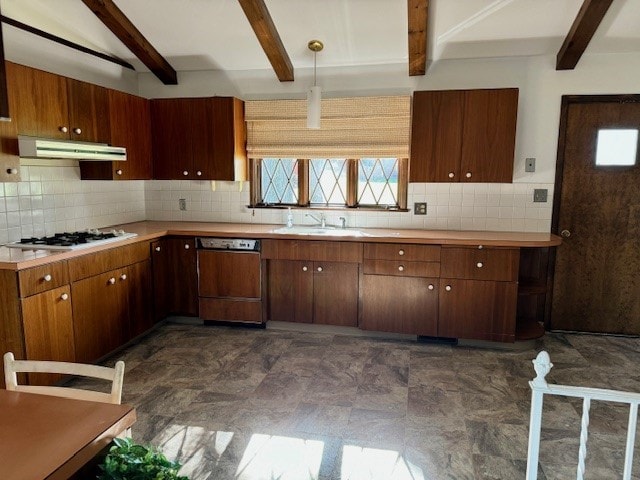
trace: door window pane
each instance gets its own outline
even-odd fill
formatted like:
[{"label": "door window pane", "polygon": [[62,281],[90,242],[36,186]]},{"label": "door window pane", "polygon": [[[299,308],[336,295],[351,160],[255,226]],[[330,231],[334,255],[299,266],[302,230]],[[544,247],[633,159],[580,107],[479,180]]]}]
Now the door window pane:
[{"label": "door window pane", "polygon": [[638,138],[638,129],[600,129],[598,133],[596,155],[596,166],[631,166],[636,165]]},{"label": "door window pane", "polygon": [[310,203],[313,204],[334,205],[346,205],[347,179],[347,163],[346,159],[310,159],[309,175]]},{"label": "door window pane", "polygon": [[265,204],[298,204],[298,159],[263,158],[261,162],[262,194],[262,202]]},{"label": "door window pane", "polygon": [[390,206],[394,207],[398,205],[398,158],[361,158],[358,163],[358,204],[369,206]]}]

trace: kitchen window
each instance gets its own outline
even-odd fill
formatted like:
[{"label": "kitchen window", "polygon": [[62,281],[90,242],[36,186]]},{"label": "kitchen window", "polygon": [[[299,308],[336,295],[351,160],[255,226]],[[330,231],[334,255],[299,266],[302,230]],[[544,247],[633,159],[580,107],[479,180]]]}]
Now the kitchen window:
[{"label": "kitchen window", "polygon": [[297,206],[302,207],[353,207],[406,210],[407,172],[407,160],[395,158],[371,158],[349,159],[339,158],[317,159],[266,158],[253,161],[252,196],[252,206],[257,207]]},{"label": "kitchen window", "polygon": [[406,210],[407,198],[410,121],[410,98],[406,96],[392,97],[363,97],[322,99],[321,129],[306,129],[306,102],[302,100],[266,100],[245,102],[245,118],[247,125],[247,150],[250,161],[251,205],[255,207],[276,207],[281,206],[362,208]]}]

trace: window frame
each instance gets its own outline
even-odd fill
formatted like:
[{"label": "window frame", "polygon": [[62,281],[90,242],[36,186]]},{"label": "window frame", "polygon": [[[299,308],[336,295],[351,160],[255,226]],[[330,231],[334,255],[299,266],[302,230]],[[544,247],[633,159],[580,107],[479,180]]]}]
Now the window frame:
[{"label": "window frame", "polygon": [[[292,204],[281,203],[275,204],[262,204],[262,176],[261,159],[250,158],[249,174],[250,186],[250,208],[285,208],[289,207],[319,209],[354,209],[407,212],[408,175],[409,163],[408,158],[397,158],[398,164],[398,179],[397,206],[377,205],[361,205],[357,204],[358,190],[358,158],[347,158],[347,188],[345,205],[323,205],[310,203],[309,178],[310,158],[298,158],[298,204]],[[296,158],[292,156],[286,158]]]}]

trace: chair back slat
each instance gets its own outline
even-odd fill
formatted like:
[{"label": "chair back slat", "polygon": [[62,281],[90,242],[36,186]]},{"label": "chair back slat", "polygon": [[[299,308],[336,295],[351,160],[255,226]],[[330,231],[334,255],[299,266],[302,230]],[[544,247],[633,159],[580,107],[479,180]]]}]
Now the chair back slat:
[{"label": "chair back slat", "polygon": [[630,407],[627,435],[627,439],[625,451],[625,460],[623,476],[623,480],[631,480],[633,457],[635,442],[638,408],[638,403],[632,403]]},{"label": "chair back slat", "polygon": [[580,440],[578,464],[577,475],[577,480],[583,480],[585,469],[585,461],[587,453],[588,428],[589,424],[590,403],[591,401],[589,397],[584,397],[583,402],[583,409],[581,421],[581,427]]}]

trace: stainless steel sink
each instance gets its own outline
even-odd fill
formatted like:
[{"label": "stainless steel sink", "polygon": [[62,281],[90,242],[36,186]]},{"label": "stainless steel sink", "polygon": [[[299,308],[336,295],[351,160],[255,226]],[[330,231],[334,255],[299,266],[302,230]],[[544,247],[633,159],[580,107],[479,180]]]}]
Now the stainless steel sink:
[{"label": "stainless steel sink", "polygon": [[282,227],[272,230],[271,233],[279,234],[300,235],[340,236],[343,237],[348,236],[359,237],[370,236],[370,235],[357,229],[345,228],[345,229],[329,226],[325,227],[315,226],[304,226],[300,226],[286,227]]}]

